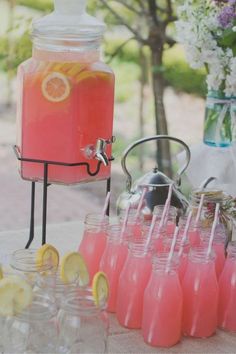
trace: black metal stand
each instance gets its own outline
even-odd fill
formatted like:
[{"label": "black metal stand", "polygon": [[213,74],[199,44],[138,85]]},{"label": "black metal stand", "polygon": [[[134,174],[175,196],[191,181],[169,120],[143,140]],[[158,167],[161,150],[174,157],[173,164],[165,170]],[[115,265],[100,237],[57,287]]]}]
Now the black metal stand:
[{"label": "black metal stand", "polygon": [[[47,194],[50,183],[48,183],[48,169],[50,165],[64,166],[67,167],[85,166],[87,170],[88,176],[95,176],[99,173],[102,162],[98,160],[95,171],[90,171],[90,166],[87,162],[71,163],[66,163],[54,161],[41,160],[37,159],[26,158],[21,156],[16,146],[13,147],[16,156],[19,161],[43,164],[44,170],[43,181],[43,194],[42,217],[42,244],[46,243],[47,219]],[[34,239],[34,231],[35,201],[35,197],[36,181],[32,181],[31,192],[31,206],[30,221],[30,225],[29,238],[25,248],[29,248],[31,244]],[[106,194],[111,190],[111,178],[106,179]],[[109,204],[107,210],[107,215],[109,215]],[[112,156],[109,160],[110,162],[114,160]]]}]

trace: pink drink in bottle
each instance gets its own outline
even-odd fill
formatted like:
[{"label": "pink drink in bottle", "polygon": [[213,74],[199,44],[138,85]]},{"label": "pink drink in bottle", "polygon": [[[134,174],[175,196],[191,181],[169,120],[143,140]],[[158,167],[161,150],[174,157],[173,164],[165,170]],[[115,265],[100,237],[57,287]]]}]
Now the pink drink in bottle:
[{"label": "pink drink in bottle", "polygon": [[107,232],[106,230],[109,222],[108,217],[100,214],[88,214],[85,219],[85,227],[83,237],[78,250],[84,258],[87,265],[89,272],[91,282],[94,275],[99,270],[99,266],[101,258],[104,252],[106,245],[106,238]]},{"label": "pink drink in bottle", "polygon": [[[137,238],[141,237],[142,233],[142,225],[143,219],[141,215],[137,217],[136,216],[136,209],[130,209],[129,211],[127,223],[127,227],[125,228],[129,229],[129,233],[132,238]],[[123,224],[125,215],[125,211],[121,211],[120,218],[120,222],[122,226]]]},{"label": "pink drink in bottle", "polygon": [[163,253],[153,258],[153,270],[148,284],[144,293],[142,328],[143,337],[145,342],[153,346],[164,347],[171,347],[180,341],[181,335],[183,300],[182,290],[177,272],[177,264],[174,257],[167,269],[167,265],[168,253]]},{"label": "pink drink in bottle", "polygon": [[113,225],[107,228],[107,242],[106,247],[100,262],[100,270],[106,273],[109,283],[109,296],[108,300],[107,309],[110,312],[115,312],[116,310],[117,291],[119,278],[123,266],[126,259],[127,253],[125,249],[121,246],[122,242],[121,237],[121,230],[120,225]]},{"label": "pink drink in bottle", "polygon": [[[223,269],[225,261],[225,248],[227,236],[226,237],[225,229],[217,225],[215,232],[212,246],[216,256],[215,260],[215,264],[217,279],[220,275]],[[211,230],[207,229],[206,230],[202,232],[202,237],[201,244],[207,248],[208,246]]]},{"label": "pink drink in bottle", "polygon": [[185,276],[182,284],[183,294],[183,333],[188,336],[204,338],[211,336],[215,333],[217,325],[217,318],[218,296],[219,290],[216,276],[214,260],[215,257],[213,251],[208,257],[207,253],[207,249],[200,247],[191,250]]},{"label": "pink drink in bottle", "polygon": [[139,239],[139,241],[129,243],[129,253],[121,273],[120,276],[118,288],[116,313],[119,323],[123,326],[129,328],[141,328],[142,318],[143,297],[145,289],[149,279],[151,270],[151,258],[150,253],[146,246],[146,240]]},{"label": "pink drink in bottle", "polygon": [[219,297],[218,318],[218,326],[223,329],[229,331],[236,332],[236,241],[232,241],[234,242],[229,243],[227,250],[227,256],[224,268],[219,279]]}]

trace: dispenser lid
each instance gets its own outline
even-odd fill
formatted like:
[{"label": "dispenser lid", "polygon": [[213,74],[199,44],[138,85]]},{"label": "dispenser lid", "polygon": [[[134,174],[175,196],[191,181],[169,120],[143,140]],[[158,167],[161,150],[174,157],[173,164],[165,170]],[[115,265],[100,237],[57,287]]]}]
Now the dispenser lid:
[{"label": "dispenser lid", "polygon": [[33,21],[33,25],[32,34],[36,36],[41,36],[64,39],[68,39],[93,40],[97,39],[102,36],[104,32],[106,27],[104,23],[94,17],[87,14],[86,11],[86,0],[54,0],[54,10],[52,13],[41,18]]}]

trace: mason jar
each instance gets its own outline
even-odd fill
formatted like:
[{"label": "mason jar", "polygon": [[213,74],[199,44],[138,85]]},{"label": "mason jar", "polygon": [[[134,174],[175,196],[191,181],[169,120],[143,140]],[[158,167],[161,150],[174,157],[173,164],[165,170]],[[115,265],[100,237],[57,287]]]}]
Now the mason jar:
[{"label": "mason jar", "polygon": [[107,346],[107,340],[109,324],[107,315],[104,309],[100,308],[95,305],[91,290],[92,289],[87,289],[74,291],[67,295],[61,305],[57,318],[59,337],[57,354],[66,353],[74,354],[78,353],[85,354],[97,353],[101,354],[106,352]]},{"label": "mason jar", "polygon": [[46,354],[57,353],[57,344],[58,338],[56,320],[56,307],[54,302],[50,297],[45,294],[34,293],[33,300],[30,306],[21,313],[5,319],[4,327],[3,331],[4,335],[3,348],[4,346],[4,353],[11,354],[31,353]]}]

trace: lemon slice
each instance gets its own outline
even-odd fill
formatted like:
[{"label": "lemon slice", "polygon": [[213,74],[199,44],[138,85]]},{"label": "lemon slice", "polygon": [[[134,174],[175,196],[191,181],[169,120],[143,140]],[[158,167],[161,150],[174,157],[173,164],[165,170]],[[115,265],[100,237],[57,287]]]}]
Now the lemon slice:
[{"label": "lemon slice", "polygon": [[96,306],[102,307],[106,304],[109,294],[109,285],[107,277],[105,273],[100,271],[96,273],[93,279],[92,286],[92,291]]},{"label": "lemon slice", "polygon": [[57,268],[59,263],[59,254],[56,248],[53,246],[49,244],[45,244],[37,250],[36,255],[36,264],[39,268],[43,268],[46,266],[50,266],[53,268]]},{"label": "lemon slice", "polygon": [[79,285],[81,286],[85,286],[89,284],[89,273],[85,262],[82,256],[79,252],[70,252],[65,255],[62,259],[60,270],[60,274],[62,281],[67,282],[65,283],[73,282],[77,280],[79,280]]},{"label": "lemon slice", "polygon": [[0,315],[7,316],[11,316],[18,313],[22,312],[25,308],[31,304],[33,296],[32,288],[25,280],[17,276],[10,276],[4,278],[0,280]]},{"label": "lemon slice", "polygon": [[69,97],[71,89],[69,80],[68,79],[64,74],[57,72],[52,72],[49,74],[43,79],[41,87],[43,95],[48,101],[55,102],[59,102],[63,101]]}]

